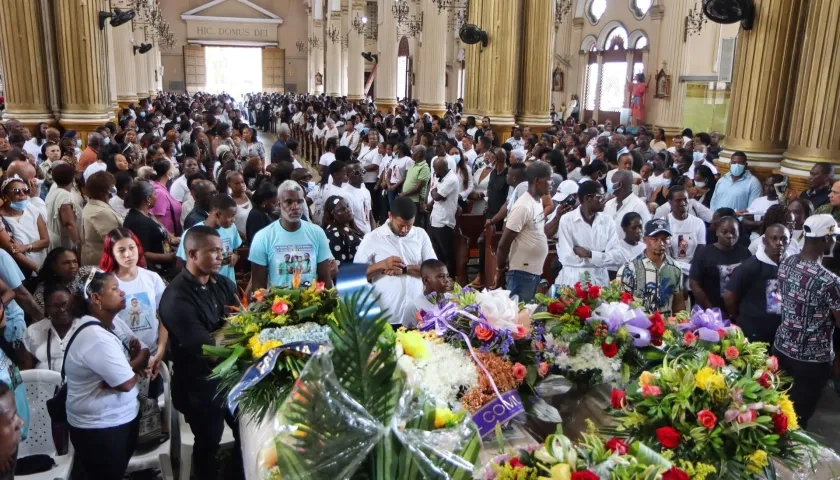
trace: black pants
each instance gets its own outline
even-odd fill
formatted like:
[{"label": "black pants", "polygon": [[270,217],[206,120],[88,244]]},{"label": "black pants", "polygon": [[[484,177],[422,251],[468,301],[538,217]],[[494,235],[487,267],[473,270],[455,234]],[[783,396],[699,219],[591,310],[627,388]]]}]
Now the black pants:
[{"label": "black pants", "polygon": [[440,227],[435,227],[429,226],[427,229],[433,248],[439,260],[446,264],[450,277],[455,277],[454,233],[454,229],[448,226]]},{"label": "black pants", "polygon": [[194,435],[194,443],[192,465],[193,477],[197,479],[214,479],[218,477],[219,469],[217,455],[224,430],[225,422],[232,430],[235,441],[233,456],[234,474],[223,477],[232,479],[243,478],[241,450],[238,427],[234,418],[217,396],[217,382],[213,381],[191,379],[183,382],[176,372],[173,378],[173,401],[176,407],[184,416]]},{"label": "black pants", "polygon": [[374,219],[378,221],[380,220],[381,200],[381,192],[376,187],[377,184],[374,182],[369,183],[364,184],[371,196],[371,210],[373,214]]},{"label": "black pants", "polygon": [[797,361],[773,349],[778,359],[780,369],[792,378],[793,382],[788,394],[794,405],[800,425],[803,429],[807,427],[808,420],[813,416],[824,388],[832,374],[832,362],[826,362],[820,363]]},{"label": "black pants", "polygon": [[97,429],[85,429],[69,426],[70,438],[75,450],[74,461],[84,472],[84,478],[94,480],[122,480],[135,449],[139,433],[139,416],[132,421],[119,426]]}]

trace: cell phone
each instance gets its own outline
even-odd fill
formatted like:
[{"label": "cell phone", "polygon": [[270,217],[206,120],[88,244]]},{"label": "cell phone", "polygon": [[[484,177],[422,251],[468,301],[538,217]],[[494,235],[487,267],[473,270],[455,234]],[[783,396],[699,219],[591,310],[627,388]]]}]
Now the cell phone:
[{"label": "cell phone", "polygon": [[568,195],[564,200],[559,203],[569,208],[573,208],[576,204],[576,199],[574,195]]}]

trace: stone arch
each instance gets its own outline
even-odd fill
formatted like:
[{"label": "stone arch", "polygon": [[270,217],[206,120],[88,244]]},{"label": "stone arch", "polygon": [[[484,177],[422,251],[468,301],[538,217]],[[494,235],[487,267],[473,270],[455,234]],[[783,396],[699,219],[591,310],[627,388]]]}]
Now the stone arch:
[{"label": "stone arch", "polygon": [[638,29],[628,34],[628,44],[627,48],[634,49],[638,39],[643,37],[647,39],[649,46],[650,44],[650,38],[644,30]]},{"label": "stone arch", "polygon": [[604,50],[607,46],[606,43],[608,39],[610,33],[616,28],[620,27],[627,31],[626,27],[619,21],[614,20],[605,24],[600,33],[597,40],[597,46],[600,50]]},{"label": "stone arch", "polygon": [[584,38],[581,44],[580,51],[583,52],[588,52],[591,50],[592,46],[596,44],[598,40],[594,35],[589,35]]},{"label": "stone arch", "polygon": [[400,40],[398,46],[398,57],[406,57],[410,56],[410,48],[408,38],[404,35]]}]

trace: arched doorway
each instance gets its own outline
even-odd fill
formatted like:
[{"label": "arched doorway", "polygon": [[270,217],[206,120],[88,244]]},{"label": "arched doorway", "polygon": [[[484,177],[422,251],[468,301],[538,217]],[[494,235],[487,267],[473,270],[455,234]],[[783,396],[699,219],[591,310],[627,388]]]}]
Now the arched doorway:
[{"label": "arched doorway", "polygon": [[403,36],[400,40],[398,48],[397,71],[397,89],[396,96],[399,98],[411,98],[411,78],[412,62],[409,50],[409,42],[407,37]]}]

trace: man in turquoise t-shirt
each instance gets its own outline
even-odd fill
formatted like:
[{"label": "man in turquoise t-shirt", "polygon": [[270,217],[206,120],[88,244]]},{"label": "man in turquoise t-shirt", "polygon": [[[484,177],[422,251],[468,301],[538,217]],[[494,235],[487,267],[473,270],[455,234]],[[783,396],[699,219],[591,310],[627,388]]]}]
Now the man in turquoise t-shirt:
[{"label": "man in turquoise t-shirt", "polygon": [[297,182],[288,180],[279,185],[278,192],[281,214],[280,219],[259,231],[252,240],[248,258],[252,265],[252,290],[281,286],[290,287],[294,285],[295,275],[299,276],[300,284],[322,281],[328,289],[333,285],[330,267],[332,257],[326,235],[321,227],[301,220],[306,205],[303,190]]},{"label": "man in turquoise t-shirt", "polygon": [[[209,215],[204,222],[197,224],[207,226],[216,229],[221,238],[223,251],[223,262],[219,273],[224,276],[236,282],[234,267],[238,259],[235,250],[242,245],[242,240],[234,224],[234,220],[237,206],[235,201],[230,196],[223,194],[218,194],[212,199]],[[181,261],[186,262],[186,256],[182,241],[176,255]]]}]

